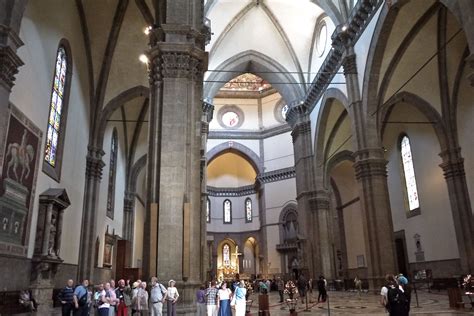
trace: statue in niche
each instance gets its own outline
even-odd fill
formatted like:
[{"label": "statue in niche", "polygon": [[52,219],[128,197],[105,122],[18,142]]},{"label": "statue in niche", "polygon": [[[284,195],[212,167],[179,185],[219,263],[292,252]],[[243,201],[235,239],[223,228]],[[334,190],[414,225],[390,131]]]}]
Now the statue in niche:
[{"label": "statue in niche", "polygon": [[57,222],[56,214],[54,213],[53,213],[51,218],[50,229],[49,237],[48,254],[49,255],[57,256],[56,244]]},{"label": "statue in niche", "polygon": [[2,230],[3,229],[5,231],[7,230],[8,226],[8,219],[5,217],[4,217],[2,222],[3,222]]},{"label": "statue in niche", "polygon": [[21,224],[17,221],[16,223],[15,221],[14,228],[14,234],[18,234],[20,225]]}]

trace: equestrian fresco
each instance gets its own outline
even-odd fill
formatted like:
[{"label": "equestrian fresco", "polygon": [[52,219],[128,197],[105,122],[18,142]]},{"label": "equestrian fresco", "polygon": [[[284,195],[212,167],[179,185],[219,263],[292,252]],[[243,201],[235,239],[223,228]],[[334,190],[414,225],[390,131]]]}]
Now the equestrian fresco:
[{"label": "equestrian fresco", "polygon": [[39,154],[39,149],[41,133],[24,115],[11,106],[12,111],[10,117],[6,139],[3,166],[1,167],[0,186],[0,252],[6,252],[19,255],[26,255],[26,249],[29,219],[31,215]]}]

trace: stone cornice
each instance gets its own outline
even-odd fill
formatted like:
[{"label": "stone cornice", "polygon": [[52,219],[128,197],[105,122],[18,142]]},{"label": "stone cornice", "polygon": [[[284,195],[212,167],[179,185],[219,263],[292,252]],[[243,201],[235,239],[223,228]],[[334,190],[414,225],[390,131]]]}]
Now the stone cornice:
[{"label": "stone cornice", "polygon": [[285,168],[266,172],[257,176],[255,184],[251,185],[234,188],[222,188],[207,186],[207,193],[209,196],[222,197],[235,197],[248,195],[252,194],[256,194],[258,189],[259,185],[267,183],[276,182],[296,177],[295,168],[290,166],[289,168]]},{"label": "stone cornice", "polygon": [[263,131],[210,131],[208,139],[263,139],[274,136],[289,132],[291,131],[291,127],[287,124],[278,126],[262,130]]},{"label": "stone cornice", "polygon": [[245,186],[234,188],[221,188],[209,186],[207,186],[207,191],[209,196],[220,197],[236,197],[245,196],[247,195],[256,194],[255,185],[247,185],[249,186]]},{"label": "stone cornice", "polygon": [[306,113],[311,113],[314,108],[342,64],[345,47],[354,45],[357,41],[382,3],[385,1],[382,0],[359,0],[353,10],[346,24],[337,26],[331,37],[333,41],[331,50],[327,55],[312,83],[305,97],[304,106]]},{"label": "stone cornice", "polygon": [[18,72],[18,68],[24,64],[12,48],[8,46],[0,46],[0,84],[4,86],[10,92],[14,84],[15,76]]},{"label": "stone cornice", "polygon": [[296,176],[295,168],[293,167],[288,167],[290,168],[285,168],[267,172],[257,176],[257,181],[261,183],[267,183],[280,181],[288,179],[293,178]]}]

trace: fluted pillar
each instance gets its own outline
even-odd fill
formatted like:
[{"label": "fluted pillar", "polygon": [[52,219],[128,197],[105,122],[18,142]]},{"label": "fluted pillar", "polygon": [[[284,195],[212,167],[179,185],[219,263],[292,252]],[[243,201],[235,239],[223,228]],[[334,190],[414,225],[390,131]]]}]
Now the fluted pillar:
[{"label": "fluted pillar", "polygon": [[453,218],[460,257],[462,272],[464,274],[471,273],[474,269],[474,227],[471,203],[469,195],[464,167],[464,160],[461,155],[461,148],[453,148],[439,153],[443,161],[440,166],[443,170],[447,185]]},{"label": "fluted pillar", "polygon": [[[195,315],[194,295],[196,290],[202,282],[202,266],[196,263],[196,259],[201,258],[203,253],[202,245],[203,235],[202,227],[201,174],[201,129],[203,74],[207,67],[207,54],[204,50],[204,36],[201,31],[203,21],[184,21],[187,16],[199,16],[198,11],[202,9],[199,2],[184,7],[177,2],[168,1],[166,13],[169,24],[164,24],[150,31],[150,49],[146,52],[149,62],[150,84],[150,105],[148,146],[146,222],[144,234],[144,272],[146,277],[155,275],[161,280],[175,279],[181,295],[178,309],[180,314]],[[183,11],[191,11],[183,15]]]},{"label": "fluted pillar", "polygon": [[86,279],[93,280],[94,270],[95,247],[97,235],[97,224],[96,220],[99,198],[98,194],[103,170],[105,164],[102,159],[103,155],[105,154],[103,150],[98,148],[89,146],[86,158],[86,182],[85,187],[83,209],[81,229],[81,234],[79,258],[78,269],[78,280]]}]

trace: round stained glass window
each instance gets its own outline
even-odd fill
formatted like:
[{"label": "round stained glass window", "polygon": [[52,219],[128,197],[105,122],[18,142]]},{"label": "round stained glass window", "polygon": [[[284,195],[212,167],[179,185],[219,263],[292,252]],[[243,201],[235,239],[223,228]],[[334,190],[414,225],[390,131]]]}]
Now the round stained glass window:
[{"label": "round stained glass window", "polygon": [[232,111],[228,111],[222,115],[222,122],[228,127],[233,127],[237,126],[239,122],[239,118],[238,114]]},{"label": "round stained glass window", "polygon": [[285,105],[281,108],[281,114],[284,120],[285,119],[286,121],[286,116],[289,109],[289,107],[287,104]]},{"label": "round stained glass window", "polygon": [[327,42],[327,26],[325,22],[323,20],[320,24],[319,29],[317,41],[316,46],[316,50],[320,58],[323,54],[324,54]]}]

